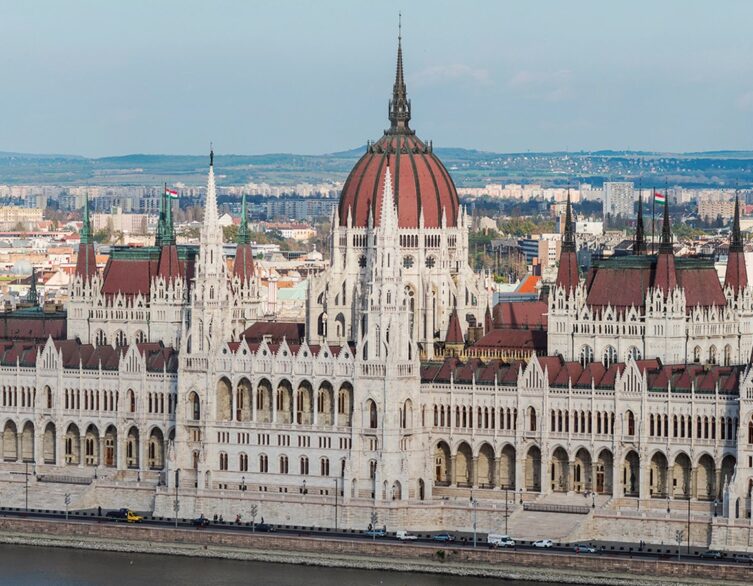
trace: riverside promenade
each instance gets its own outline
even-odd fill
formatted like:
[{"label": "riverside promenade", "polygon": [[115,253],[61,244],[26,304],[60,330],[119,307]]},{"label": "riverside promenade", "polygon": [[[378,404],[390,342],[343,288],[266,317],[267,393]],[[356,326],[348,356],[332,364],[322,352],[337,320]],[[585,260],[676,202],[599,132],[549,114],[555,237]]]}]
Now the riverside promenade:
[{"label": "riverside promenade", "polygon": [[634,586],[664,584],[749,584],[752,571],[749,567],[665,560],[633,559],[602,554],[584,555],[460,547],[455,545],[413,544],[390,541],[251,533],[214,529],[173,528],[100,522],[1,517],[0,522],[0,543],[39,546],[230,559],[346,568],[388,570],[567,584],[609,584]]}]

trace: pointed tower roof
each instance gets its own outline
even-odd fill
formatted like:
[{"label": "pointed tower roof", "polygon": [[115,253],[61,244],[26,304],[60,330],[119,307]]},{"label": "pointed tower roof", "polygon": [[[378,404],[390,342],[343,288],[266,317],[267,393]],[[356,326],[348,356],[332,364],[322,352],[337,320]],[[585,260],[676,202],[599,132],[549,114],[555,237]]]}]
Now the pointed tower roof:
[{"label": "pointed tower roof", "polygon": [[663,221],[661,238],[657,260],[654,283],[654,287],[663,291],[666,295],[677,286],[677,279],[672,239],[668,200],[665,200]]},{"label": "pointed tower roof", "polygon": [[162,247],[165,228],[165,205],[166,187],[160,198],[160,202],[158,222],[156,230],[155,241],[155,246]]},{"label": "pointed tower roof", "polygon": [[174,245],[176,241],[172,211],[173,205],[173,201],[166,193],[163,195],[165,204],[164,211],[164,224],[162,240],[163,244]]},{"label": "pointed tower roof", "polygon": [[205,202],[204,219],[204,226],[208,229],[215,229],[218,225],[218,214],[216,194],[216,185],[213,164],[214,158],[213,147],[210,151],[210,161],[207,184],[207,190]]},{"label": "pointed tower roof", "polygon": [[575,230],[572,216],[570,195],[569,190],[567,196],[565,227],[563,238],[556,282],[557,286],[561,287],[568,291],[575,289],[579,281],[579,273],[575,240]]},{"label": "pointed tower roof", "polygon": [[255,275],[255,267],[252,250],[250,244],[250,236],[248,226],[246,197],[244,193],[242,197],[242,208],[239,228],[236,241],[237,243],[236,254],[233,267],[233,273],[244,283]]},{"label": "pointed tower roof", "polygon": [[734,217],[725,276],[725,287],[730,286],[736,292],[747,287],[747,272],[744,255],[744,249],[742,235],[740,227],[740,209],[739,198],[736,194]]},{"label": "pointed tower roof", "polygon": [[400,15],[399,26],[396,73],[395,81],[393,87],[393,96],[389,103],[389,118],[391,126],[388,132],[392,134],[401,134],[412,133],[408,125],[411,117],[411,110],[410,101],[407,97],[407,91],[404,78],[402,50],[401,42],[402,38],[401,31],[401,17]]},{"label": "pointed tower roof", "polygon": [[484,323],[484,333],[489,334],[494,328],[493,318],[492,315],[491,306],[488,304],[485,312]]},{"label": "pointed tower roof", "polygon": [[87,281],[96,274],[96,259],[93,241],[92,240],[91,227],[89,217],[89,201],[87,194],[83,214],[83,222],[80,234],[80,240],[75,275],[82,278]]},{"label": "pointed tower roof", "polygon": [[445,344],[451,344],[464,345],[464,339],[457,309],[453,309],[449,320],[448,327],[445,339]]},{"label": "pointed tower roof", "polygon": [[637,217],[634,250],[634,255],[642,255],[646,253],[647,247],[645,236],[642,205],[642,194],[639,194],[638,209],[638,213]]}]

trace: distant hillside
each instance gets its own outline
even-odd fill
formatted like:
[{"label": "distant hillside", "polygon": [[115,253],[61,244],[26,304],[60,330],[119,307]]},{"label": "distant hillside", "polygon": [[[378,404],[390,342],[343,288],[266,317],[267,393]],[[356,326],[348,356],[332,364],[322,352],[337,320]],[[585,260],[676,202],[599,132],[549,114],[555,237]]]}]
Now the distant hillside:
[{"label": "distant hillside", "polygon": [[[642,179],[646,185],[667,183],[691,186],[730,186],[736,183],[742,187],[753,186],[753,151],[722,151],[687,153],[668,153],[627,151],[495,153],[463,148],[436,148],[435,152],[448,168],[458,186],[482,186],[487,183],[524,182],[540,182],[547,185],[565,185],[585,181],[599,184],[605,180]],[[207,155],[132,154],[91,159],[75,155],[53,155],[0,152],[0,184],[119,185],[157,185],[164,182],[200,185],[206,181]],[[343,181],[356,161],[365,151],[365,145],[344,151],[321,155],[304,155],[285,153],[254,155],[217,155],[216,170],[221,185],[237,185],[251,182],[289,185],[301,182]]]}]

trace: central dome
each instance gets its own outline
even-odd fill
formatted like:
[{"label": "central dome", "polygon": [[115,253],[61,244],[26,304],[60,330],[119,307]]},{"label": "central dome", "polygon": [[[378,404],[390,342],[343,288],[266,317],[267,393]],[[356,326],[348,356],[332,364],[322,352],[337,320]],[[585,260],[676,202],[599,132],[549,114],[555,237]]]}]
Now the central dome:
[{"label": "central dome", "polygon": [[391,126],[378,141],[367,146],[367,151],[356,164],[346,180],[340,199],[338,211],[340,226],[346,226],[350,215],[353,227],[367,227],[370,209],[374,217],[374,224],[379,226],[386,168],[390,167],[400,228],[417,228],[422,214],[424,227],[441,228],[444,214],[447,227],[456,227],[459,209],[459,200],[455,186],[446,168],[434,154],[431,145],[421,141],[409,127],[411,108],[404,81],[401,43],[399,38],[396,78],[393,88],[393,97],[389,104],[389,117]]}]

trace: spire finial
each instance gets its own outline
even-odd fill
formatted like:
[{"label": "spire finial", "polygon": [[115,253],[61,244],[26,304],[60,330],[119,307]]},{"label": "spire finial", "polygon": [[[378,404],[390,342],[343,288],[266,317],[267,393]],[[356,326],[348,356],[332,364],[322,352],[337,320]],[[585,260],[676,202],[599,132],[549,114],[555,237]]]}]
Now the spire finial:
[{"label": "spire finial", "polygon": [[389,117],[391,124],[390,133],[411,133],[408,124],[411,117],[410,108],[410,102],[407,97],[407,92],[404,79],[402,49],[402,35],[401,14],[399,13],[398,47],[397,54],[396,76],[393,88],[393,94],[392,99],[389,103]]},{"label": "spire finial", "polygon": [[213,147],[213,143],[211,142],[210,142],[210,167],[214,166],[213,165],[214,157]]},{"label": "spire finial", "polygon": [[572,219],[570,192],[570,188],[568,186],[567,195],[565,225],[565,229],[563,237],[563,243],[561,251],[564,252],[575,252],[575,232]]}]

